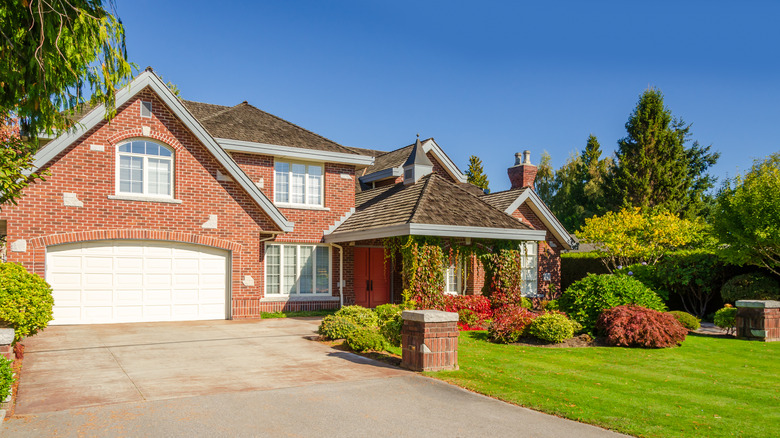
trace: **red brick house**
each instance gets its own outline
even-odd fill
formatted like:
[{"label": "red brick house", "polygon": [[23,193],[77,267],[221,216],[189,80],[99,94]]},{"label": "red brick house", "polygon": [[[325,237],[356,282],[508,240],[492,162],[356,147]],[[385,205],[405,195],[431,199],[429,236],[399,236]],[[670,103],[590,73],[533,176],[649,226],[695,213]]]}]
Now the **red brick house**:
[{"label": "red brick house", "polygon": [[[256,108],[245,102],[231,107],[179,100],[149,69],[117,93],[117,116],[107,123],[102,105],[82,112],[76,128],[53,139],[36,154],[35,168],[51,172],[45,181],[30,186],[16,206],[3,206],[0,219],[6,230],[7,258],[44,277],[53,287],[55,302],[54,324],[97,323],[258,317],[261,311],[331,308],[353,303],[373,306],[398,299],[398,283],[383,264],[379,238],[401,235],[436,235],[462,239],[495,238],[516,240],[539,250],[529,258],[528,269],[538,273],[536,284],[529,283],[529,295],[558,280],[560,250],[574,244],[533,190],[530,163],[511,191],[485,195],[465,183],[465,177],[432,138],[391,152],[345,147]],[[458,284],[455,273],[449,276],[448,290],[457,293],[479,293],[479,273],[466,284]]]}]

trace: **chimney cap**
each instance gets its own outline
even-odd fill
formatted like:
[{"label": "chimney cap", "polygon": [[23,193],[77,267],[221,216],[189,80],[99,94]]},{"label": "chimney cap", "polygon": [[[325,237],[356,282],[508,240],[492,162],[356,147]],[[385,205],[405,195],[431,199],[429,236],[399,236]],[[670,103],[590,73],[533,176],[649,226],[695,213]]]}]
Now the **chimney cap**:
[{"label": "chimney cap", "polygon": [[525,152],[518,152],[514,154],[515,156],[515,161],[514,166],[527,165],[532,165],[530,159],[530,151],[528,150],[523,151]]}]

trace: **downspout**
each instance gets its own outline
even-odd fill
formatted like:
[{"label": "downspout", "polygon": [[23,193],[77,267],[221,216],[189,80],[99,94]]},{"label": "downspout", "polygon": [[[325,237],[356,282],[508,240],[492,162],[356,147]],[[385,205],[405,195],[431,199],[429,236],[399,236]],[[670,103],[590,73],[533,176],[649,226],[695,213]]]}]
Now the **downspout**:
[{"label": "downspout", "polygon": [[343,276],[343,267],[344,263],[343,252],[343,247],[334,243],[330,245],[339,249],[339,295],[340,307],[343,307],[344,302],[343,301],[343,287],[344,283]]}]

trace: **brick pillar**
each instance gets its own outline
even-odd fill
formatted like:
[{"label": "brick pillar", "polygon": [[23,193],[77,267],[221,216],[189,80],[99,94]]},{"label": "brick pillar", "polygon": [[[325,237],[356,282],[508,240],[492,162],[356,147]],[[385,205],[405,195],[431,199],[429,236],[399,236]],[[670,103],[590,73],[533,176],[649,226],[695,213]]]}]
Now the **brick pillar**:
[{"label": "brick pillar", "polygon": [[0,328],[0,355],[10,360],[15,360],[15,356],[14,351],[12,345],[14,339],[15,333],[14,328]]},{"label": "brick pillar", "polygon": [[773,341],[780,341],[780,301],[766,300],[740,300],[736,302],[737,312],[736,321],[737,337],[747,339],[755,339],[768,342]]},{"label": "brick pillar", "polygon": [[415,371],[427,371],[450,370],[458,369],[457,360],[458,328],[457,329],[458,314],[454,313],[435,310],[417,310],[415,311],[404,311],[402,315],[403,325],[401,334],[402,340],[402,367]]}]

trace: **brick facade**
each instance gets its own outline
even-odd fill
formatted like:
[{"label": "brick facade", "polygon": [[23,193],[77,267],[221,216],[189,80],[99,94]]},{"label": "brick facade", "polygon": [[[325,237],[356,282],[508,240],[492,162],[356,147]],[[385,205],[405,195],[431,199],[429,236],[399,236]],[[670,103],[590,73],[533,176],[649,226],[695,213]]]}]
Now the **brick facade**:
[{"label": "brick facade", "polygon": [[[183,242],[225,249],[231,253],[231,314],[233,318],[258,317],[260,311],[307,308],[315,304],[299,302],[264,302],[263,240],[280,231],[269,217],[235,181],[217,181],[217,173],[229,174],[211,154],[151,90],[145,89],[118,109],[116,117],[109,123],[101,122],[66,149],[42,169],[51,173],[45,180],[29,186],[17,206],[4,206],[0,219],[7,221],[7,242],[27,240],[26,252],[7,251],[8,261],[21,263],[26,269],[45,277],[46,246],[92,240],[135,239]],[[117,145],[135,138],[151,139],[168,146],[174,151],[174,177],[173,198],[179,203],[110,199],[115,193]],[[325,210],[280,209],[287,218],[295,224],[295,231],[275,239],[290,242],[321,242],[323,233],[354,205],[355,167],[325,163]],[[236,161],[269,197],[273,199],[273,158],[268,156],[235,154]],[[332,249],[333,297],[338,297],[339,251]],[[74,193],[83,207],[64,206],[63,193]],[[140,112],[141,100],[152,102],[152,117],[141,117]],[[351,279],[351,252],[345,251],[344,279]],[[211,215],[218,215],[217,229],[202,228]],[[251,275],[255,285],[248,286],[241,280]],[[335,301],[327,301],[319,307],[333,306]],[[348,280],[344,290],[352,287]]]}]

